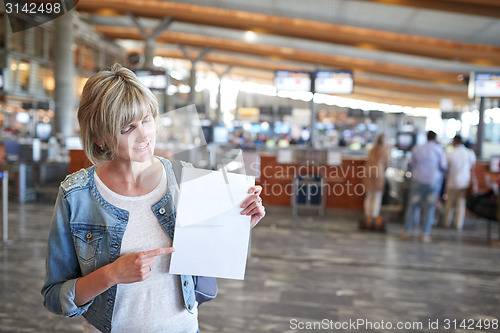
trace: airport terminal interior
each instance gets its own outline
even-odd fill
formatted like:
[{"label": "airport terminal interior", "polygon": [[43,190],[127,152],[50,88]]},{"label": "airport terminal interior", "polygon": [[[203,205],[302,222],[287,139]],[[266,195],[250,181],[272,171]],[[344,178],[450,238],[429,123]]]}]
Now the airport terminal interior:
[{"label": "airport terminal interior", "polygon": [[[246,254],[239,257],[245,268],[243,278],[217,277],[218,296],[198,307],[199,332],[500,332],[500,2],[493,0],[306,0],[141,0],[69,0],[61,1],[4,1],[0,16],[0,332],[83,332],[83,316],[68,318],[47,311],[41,291],[46,275],[46,258],[56,198],[66,176],[93,165],[83,149],[77,115],[82,90],[89,77],[118,63],[134,72],[140,84],[151,90],[159,105],[154,155],[218,173],[229,185],[227,173],[241,174],[263,188],[259,196],[267,214],[250,233]],[[441,155],[439,165],[420,164],[436,151]],[[199,212],[212,208],[199,202]]]}]

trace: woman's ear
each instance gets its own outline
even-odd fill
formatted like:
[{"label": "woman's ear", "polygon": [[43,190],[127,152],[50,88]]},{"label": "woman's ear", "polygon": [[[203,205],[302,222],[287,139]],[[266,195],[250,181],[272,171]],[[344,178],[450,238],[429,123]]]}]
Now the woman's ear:
[{"label": "woman's ear", "polygon": [[105,145],[104,142],[95,138],[93,138],[93,142],[98,146],[101,148],[99,149],[104,149]]}]

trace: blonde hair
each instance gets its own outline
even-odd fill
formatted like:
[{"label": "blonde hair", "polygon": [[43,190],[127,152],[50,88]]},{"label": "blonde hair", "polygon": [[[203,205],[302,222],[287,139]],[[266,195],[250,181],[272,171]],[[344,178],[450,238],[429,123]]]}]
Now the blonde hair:
[{"label": "blonde hair", "polygon": [[[95,164],[101,162],[113,160],[117,152],[120,133],[122,129],[141,118],[150,111],[154,118],[158,115],[159,106],[156,97],[145,85],[140,82],[132,71],[118,64],[114,64],[110,69],[96,73],[90,77],[83,88],[78,111],[78,119],[80,127],[80,135],[85,153],[91,162]],[[99,146],[95,141],[102,142],[104,146]]]},{"label": "blonde hair", "polygon": [[376,139],[375,144],[369,152],[368,155],[368,160],[372,160],[377,158],[377,157],[383,149],[384,151],[385,142],[386,138],[385,134],[380,134]]},{"label": "blonde hair", "polygon": [[382,134],[378,135],[378,136],[376,140],[376,145],[380,146],[384,146],[385,144],[386,137],[385,134]]}]

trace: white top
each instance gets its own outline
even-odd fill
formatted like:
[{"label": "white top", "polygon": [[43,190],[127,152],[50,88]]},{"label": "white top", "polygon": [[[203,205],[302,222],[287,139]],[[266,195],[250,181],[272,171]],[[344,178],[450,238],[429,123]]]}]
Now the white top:
[{"label": "white top", "polygon": [[454,189],[464,189],[469,187],[470,180],[471,176],[471,171],[472,165],[476,162],[476,158],[474,152],[463,145],[459,145],[454,148],[453,151],[449,152],[447,156],[448,170],[447,182],[446,183],[447,188]]},{"label": "white top", "polygon": [[[156,261],[152,268],[152,275],[144,281],[128,284],[118,284],[112,321],[113,332],[159,332],[171,332],[194,333],[198,330],[197,308],[193,309],[193,314],[189,313],[184,306],[180,276],[168,274],[171,254],[156,256]],[[151,250],[162,247],[172,247],[172,241],[158,222],[151,207],[163,197],[167,188],[167,181],[166,172],[163,172],[159,185],[152,191],[146,195],[135,197],[122,196],[110,190],[99,178],[94,172],[97,187],[103,198],[114,206],[128,211],[130,215],[122,241],[120,256],[135,252]],[[87,320],[84,324],[84,332],[99,332]]]}]

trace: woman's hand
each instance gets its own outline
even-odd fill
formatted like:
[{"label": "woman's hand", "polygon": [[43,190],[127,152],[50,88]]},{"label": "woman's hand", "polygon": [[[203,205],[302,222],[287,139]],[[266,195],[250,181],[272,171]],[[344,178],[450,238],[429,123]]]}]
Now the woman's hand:
[{"label": "woman's hand", "polygon": [[157,256],[174,252],[174,248],[171,247],[167,248],[158,248],[154,250],[141,252],[137,252],[126,255],[119,258],[114,262],[104,266],[77,280],[75,288],[75,297],[74,301],[77,306],[81,306],[87,303],[114,285],[122,283],[130,283],[142,281],[150,277],[152,273],[152,268]]},{"label": "woman's hand", "polygon": [[126,283],[130,283],[143,281],[150,277],[152,273],[152,268],[156,260],[156,256],[167,254],[174,252],[174,248],[171,247],[167,248],[160,248],[153,250],[141,252],[136,252],[128,254],[119,258],[111,264],[113,279],[115,283],[113,284]]},{"label": "woman's hand", "polygon": [[241,212],[242,215],[251,215],[251,228],[255,227],[260,220],[265,216],[265,208],[262,204],[262,200],[259,195],[262,191],[262,186],[255,186],[248,189],[248,193],[252,195],[243,202],[241,206],[243,209]]}]

